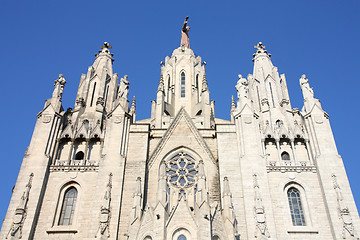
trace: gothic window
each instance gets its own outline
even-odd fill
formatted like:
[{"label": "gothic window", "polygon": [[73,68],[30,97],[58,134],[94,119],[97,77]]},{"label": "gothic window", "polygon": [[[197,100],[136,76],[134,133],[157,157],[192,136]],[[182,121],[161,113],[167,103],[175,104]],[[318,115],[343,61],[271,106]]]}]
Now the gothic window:
[{"label": "gothic window", "polygon": [[167,76],[168,81],[167,86],[168,86],[167,93],[167,101],[169,104],[170,100],[171,86],[171,82],[170,75]]},{"label": "gothic window", "polygon": [[78,151],[80,152],[77,152],[75,156],[75,160],[83,160],[84,158],[84,152],[82,151]]},{"label": "gothic window", "polygon": [[189,155],[185,153],[181,152],[170,159],[167,164],[167,173],[170,184],[173,186],[181,188],[192,186],[194,185],[195,181],[195,175],[197,174],[197,170],[195,168],[195,160]]},{"label": "gothic window", "polygon": [[146,240],[151,240],[153,239],[149,236],[147,236],[143,239]]},{"label": "gothic window", "polygon": [[199,79],[199,74],[196,75],[195,87],[198,88],[199,86],[199,85],[198,82],[199,84],[198,77]]},{"label": "gothic window", "polygon": [[219,237],[215,235],[216,236],[213,236],[212,240],[220,240],[220,238]]},{"label": "gothic window", "polygon": [[296,190],[298,189],[292,187],[292,188],[289,189],[287,193],[290,210],[293,226],[305,226],[305,219],[299,190]]},{"label": "gothic window", "polygon": [[187,238],[182,234],[179,236],[178,236],[177,240],[187,240]]},{"label": "gothic window", "polygon": [[185,74],[183,71],[181,74],[181,97],[185,97]]},{"label": "gothic window", "polygon": [[71,225],[73,221],[74,213],[76,204],[77,196],[77,191],[75,187],[69,187],[71,188],[67,189],[64,195],[64,197],[61,210],[59,222],[58,224],[61,225]]},{"label": "gothic window", "polygon": [[289,161],[290,160],[290,156],[289,153],[288,153],[285,151],[281,153],[281,159],[285,161]]},{"label": "gothic window", "polygon": [[93,90],[92,95],[90,106],[92,106],[95,92],[96,86],[96,81],[93,86]]}]

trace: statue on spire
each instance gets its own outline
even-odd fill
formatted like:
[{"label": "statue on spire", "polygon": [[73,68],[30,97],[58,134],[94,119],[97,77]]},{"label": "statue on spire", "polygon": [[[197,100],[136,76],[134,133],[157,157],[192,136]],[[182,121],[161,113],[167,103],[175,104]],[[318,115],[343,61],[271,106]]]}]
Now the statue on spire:
[{"label": "statue on spire", "polygon": [[303,93],[304,99],[313,99],[314,97],[314,92],[312,88],[310,86],[308,82],[308,79],[307,79],[305,74],[303,74],[300,79],[299,81],[300,83],[301,88]]},{"label": "statue on spire", "polygon": [[181,45],[180,45],[181,47],[190,48],[189,36],[188,33],[190,29],[190,26],[187,26],[187,21],[189,17],[187,16],[185,20],[182,28],[181,41]]}]

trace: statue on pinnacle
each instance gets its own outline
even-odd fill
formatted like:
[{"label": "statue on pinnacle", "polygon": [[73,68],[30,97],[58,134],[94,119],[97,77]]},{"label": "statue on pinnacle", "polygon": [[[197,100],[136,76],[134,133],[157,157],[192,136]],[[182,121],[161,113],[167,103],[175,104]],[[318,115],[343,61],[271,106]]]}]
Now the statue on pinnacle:
[{"label": "statue on pinnacle", "polygon": [[190,26],[187,26],[187,21],[189,17],[187,16],[185,20],[182,28],[181,41],[181,45],[180,45],[181,47],[190,48],[189,36],[188,33],[190,29]]}]

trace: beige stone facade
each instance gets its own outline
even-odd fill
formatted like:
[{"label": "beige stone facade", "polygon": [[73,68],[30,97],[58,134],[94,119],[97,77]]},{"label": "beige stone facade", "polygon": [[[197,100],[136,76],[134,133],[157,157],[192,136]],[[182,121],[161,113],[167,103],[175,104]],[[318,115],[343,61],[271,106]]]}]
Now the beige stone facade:
[{"label": "beige stone facade", "polygon": [[126,76],[121,78],[113,72],[111,46],[105,42],[87,73],[81,76],[74,108],[64,111],[61,105],[62,94],[66,80],[61,74],[56,81],[53,94],[39,114],[31,141],[24,158],[6,217],[1,230],[0,239],[49,239],[192,240],[219,239],[223,240],[270,239],[359,239],[360,229],[359,215],[352,195],[342,160],[337,151],[327,114],[314,94],[305,75],[301,76],[300,83],[304,98],[304,106],[302,110],[291,107],[285,75],[279,73],[261,42],[255,48],[253,73],[244,78],[240,75],[235,87],[238,93],[237,100],[231,101],[231,121],[216,118],[214,102],[210,100],[206,76],[206,63],[189,48],[184,45],[174,50],[161,65],[161,74],[156,97],[151,106],[151,118],[137,121],[135,99],[128,101],[129,83]]}]

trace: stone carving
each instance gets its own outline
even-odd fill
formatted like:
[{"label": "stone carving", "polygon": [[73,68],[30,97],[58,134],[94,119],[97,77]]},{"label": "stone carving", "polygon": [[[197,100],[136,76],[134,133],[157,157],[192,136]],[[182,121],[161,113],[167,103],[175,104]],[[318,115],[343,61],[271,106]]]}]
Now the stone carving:
[{"label": "stone carving", "polygon": [[260,195],[259,189],[259,185],[257,181],[257,176],[255,173],[253,176],[255,195],[255,205],[254,210],[256,223],[255,238],[266,239],[270,237],[267,227],[266,221],[265,212],[264,208],[262,204],[262,199]]},{"label": "stone carving", "polygon": [[118,92],[118,98],[125,98],[127,99],[128,94],[129,90],[129,86],[130,82],[126,79],[128,79],[128,76],[126,75],[124,75],[124,77],[120,79],[120,82]]},{"label": "stone carving", "polygon": [[99,227],[96,236],[95,235],[96,238],[100,236],[101,239],[110,237],[109,227],[111,215],[111,210],[110,206],[111,200],[112,178],[113,174],[111,173],[110,172],[108,182],[103,200],[102,207],[101,205],[100,216]]},{"label": "stone carving", "polygon": [[300,85],[302,90],[304,99],[309,99],[314,98],[314,94],[313,90],[310,86],[308,82],[308,79],[307,79],[305,74],[303,74],[300,79],[299,82],[300,80]]},{"label": "stone carving", "polygon": [[239,79],[235,88],[236,88],[239,100],[242,97],[248,98],[248,82],[245,78],[244,79],[240,73],[238,76]]},{"label": "stone carving", "polygon": [[76,101],[75,104],[76,102],[76,106],[79,106],[84,107],[85,105],[85,101],[83,97],[79,97]]},{"label": "stone carving", "polygon": [[356,240],[354,239],[359,239],[356,234],[352,220],[349,209],[348,208],[343,201],[343,198],[340,186],[337,182],[337,178],[335,174],[332,175],[333,181],[333,186],[336,192],[338,205],[339,214],[339,218],[342,220],[343,227],[342,236],[343,239],[351,239]]},{"label": "stone carving", "polygon": [[66,81],[62,74],[59,74],[58,80],[57,78],[55,81],[54,86],[55,88],[53,94],[53,98],[56,98],[61,99],[63,93],[64,87],[64,86],[66,83]]},{"label": "stone carving", "polygon": [[187,26],[187,21],[189,17],[187,16],[184,22],[182,29],[181,39],[181,43],[180,45],[181,47],[190,48],[189,36],[188,33],[190,29],[190,26]]},{"label": "stone carving", "polygon": [[10,233],[11,239],[21,239],[22,237],[22,230],[23,224],[25,220],[27,212],[27,202],[28,204],[30,190],[32,186],[32,180],[34,175],[32,172],[29,177],[29,180],[26,186],[26,188],[20,200],[18,207],[16,208],[14,217],[12,225],[8,234],[6,238],[8,238],[8,237]]},{"label": "stone carving", "polygon": [[105,106],[104,105],[104,101],[103,97],[98,97],[96,104],[97,105]]}]

